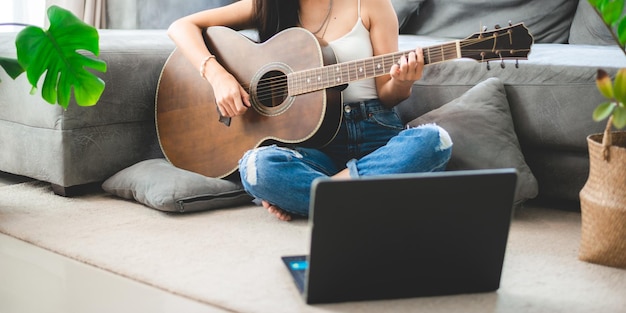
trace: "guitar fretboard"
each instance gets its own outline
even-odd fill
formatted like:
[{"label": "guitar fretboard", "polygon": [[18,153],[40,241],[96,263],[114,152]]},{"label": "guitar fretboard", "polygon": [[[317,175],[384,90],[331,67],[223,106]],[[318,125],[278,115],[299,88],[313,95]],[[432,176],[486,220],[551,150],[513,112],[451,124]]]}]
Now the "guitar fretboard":
[{"label": "guitar fretboard", "polygon": [[[398,64],[400,59],[404,57],[412,51],[403,51],[394,53],[358,60],[312,69],[291,73],[288,76],[288,87],[290,96],[294,96],[346,84],[355,81],[381,76],[389,73],[393,64]],[[427,47],[423,48],[424,60],[425,64],[433,64],[461,57],[460,47],[461,41],[455,41],[440,45]]]}]

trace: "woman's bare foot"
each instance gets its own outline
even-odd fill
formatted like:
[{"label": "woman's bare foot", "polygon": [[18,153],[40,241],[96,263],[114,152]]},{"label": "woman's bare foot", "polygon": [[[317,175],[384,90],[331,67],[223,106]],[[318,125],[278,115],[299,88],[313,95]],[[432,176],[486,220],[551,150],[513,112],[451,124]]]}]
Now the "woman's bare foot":
[{"label": "woman's bare foot", "polygon": [[331,177],[331,178],[336,179],[347,179],[351,178],[348,168],[346,168],[344,169]]},{"label": "woman's bare foot", "polygon": [[262,200],[262,203],[263,207],[267,209],[269,213],[273,214],[279,219],[283,221],[290,221],[292,218],[292,216],[278,207],[269,203],[268,201]]}]

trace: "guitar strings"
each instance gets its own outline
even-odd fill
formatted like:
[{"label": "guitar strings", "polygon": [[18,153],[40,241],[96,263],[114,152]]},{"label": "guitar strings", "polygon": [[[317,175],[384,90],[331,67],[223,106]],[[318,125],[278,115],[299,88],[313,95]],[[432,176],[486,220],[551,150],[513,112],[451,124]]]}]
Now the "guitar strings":
[{"label": "guitar strings", "polygon": [[[298,90],[291,95],[297,95],[343,84],[343,77],[351,77],[350,73],[345,73],[341,70],[340,81],[336,81],[337,75],[329,75],[330,71],[342,66],[348,68],[352,65],[363,63],[362,72],[362,79],[367,78],[377,71],[375,62],[362,60],[357,60],[341,64],[336,64],[321,68],[304,70],[299,72],[267,78],[259,80],[256,90],[257,99],[260,101],[266,101],[271,99],[284,98],[288,95],[289,85],[289,76],[298,75],[293,87]],[[450,42],[435,48],[429,47],[424,48],[425,60],[429,60],[428,64],[438,63],[450,59],[457,58],[457,42]],[[472,39],[467,39],[460,42],[460,47],[463,48],[500,37],[511,35],[508,33],[487,37]],[[392,64],[397,63],[398,58],[405,55],[411,51],[405,51],[374,57],[380,59],[385,64]],[[478,56],[486,50],[467,50],[472,54],[472,51]],[[305,83],[307,79],[316,78],[314,84]],[[250,91],[251,85],[243,85],[246,90]],[[488,52],[494,52],[493,48]],[[358,73],[354,76],[361,76]],[[317,73],[321,72],[322,76]]]},{"label": "guitar strings", "polygon": [[[384,66],[377,70],[376,65],[381,62],[384,64],[394,64],[403,56],[409,52],[400,52],[376,57],[380,60],[379,62],[358,60],[344,63],[340,65],[332,65],[325,68],[319,68],[306,70],[283,76],[267,78],[259,80],[256,90],[257,98],[262,101],[274,98],[276,94],[283,96],[287,93],[289,76],[294,79],[295,82],[292,87],[297,90],[291,94],[303,94],[309,92],[323,89],[322,86],[331,87],[344,84],[346,80],[352,81],[351,77],[356,77],[358,79],[364,79],[370,77],[378,72],[382,75],[388,72],[388,68]],[[454,47],[444,48],[442,60],[457,56],[456,49],[456,43],[453,43]],[[338,67],[351,68],[356,70],[361,69],[358,73],[342,70],[340,75],[335,75],[334,72]],[[314,79],[313,83],[305,82]],[[248,89],[251,86],[243,86]],[[339,81],[335,80],[339,77]]]},{"label": "guitar strings", "polygon": [[[273,77],[268,79],[264,79],[259,82],[257,90],[257,98],[262,101],[277,98],[284,98],[287,93],[288,87],[288,79],[285,75],[280,77]],[[442,46],[442,49],[438,49],[433,56],[429,56],[432,64],[433,63],[444,61],[450,57],[457,58],[456,43],[451,43],[452,47],[448,47]],[[295,95],[324,89],[324,87],[321,88],[317,85],[330,87],[342,84],[340,82],[336,84],[334,79],[331,79],[327,76],[311,86],[311,84],[305,84],[307,87],[294,93]],[[385,59],[391,58],[392,62],[395,62],[395,59],[400,56],[406,54],[406,53],[394,53],[383,58],[383,63],[388,61]],[[367,78],[370,73],[375,71],[372,64],[372,67],[366,66],[366,74],[362,78]],[[462,43],[461,47],[468,46],[476,43]],[[320,71],[319,70],[306,70],[300,73]],[[490,40],[490,38],[475,40],[475,42]],[[480,55],[481,50],[476,50],[477,55]],[[297,84],[293,84],[297,87],[304,88]],[[307,77],[306,74],[299,76]]]},{"label": "guitar strings", "polygon": [[[431,60],[436,59],[436,61],[431,63],[439,62],[440,61],[444,61],[451,56],[456,58],[457,54],[456,47],[456,43],[448,43],[448,48],[446,45],[442,45],[443,49],[437,49],[433,55],[436,56],[443,54],[441,58],[433,58],[433,56],[429,56]],[[284,80],[284,76],[280,76],[278,77],[273,77],[268,79],[264,79],[260,80],[258,86],[269,86],[274,84],[278,80]],[[387,57],[392,57],[392,63],[395,63],[395,58],[404,55],[409,52],[400,52],[378,57],[384,57],[383,62],[388,62]],[[343,64],[343,66],[349,66],[349,64],[361,63],[365,62],[362,60],[358,60],[356,61],[348,62]],[[298,73],[304,73],[318,71],[320,71],[320,68],[314,69],[305,70]],[[464,43],[464,42],[460,44],[462,47],[471,45],[476,43]],[[366,63],[366,68],[371,71],[374,65],[370,68]],[[492,38],[491,37],[479,40],[474,41],[483,41]],[[328,68],[339,66],[340,65],[332,65]],[[327,84],[331,81],[327,80],[326,79],[325,84]],[[305,73],[305,77],[311,77],[311,75],[306,75]],[[425,51],[426,55],[430,53]],[[429,54],[433,54],[432,52]]]}]

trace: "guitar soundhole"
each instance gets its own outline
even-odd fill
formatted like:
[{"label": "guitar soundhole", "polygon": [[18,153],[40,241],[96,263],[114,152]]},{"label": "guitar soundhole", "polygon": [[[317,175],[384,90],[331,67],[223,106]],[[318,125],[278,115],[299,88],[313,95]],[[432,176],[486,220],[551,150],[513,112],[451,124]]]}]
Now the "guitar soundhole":
[{"label": "guitar soundhole", "polygon": [[287,97],[287,76],[281,72],[277,71],[270,71],[264,75],[257,87],[257,93],[259,100],[264,106],[269,107],[276,107],[283,103]]},{"label": "guitar soundhole", "polygon": [[256,80],[256,84],[253,85],[253,104],[259,113],[271,116],[279,114],[287,109],[289,104],[287,100],[289,94],[289,90],[287,84],[287,75],[279,70],[274,69],[266,72]]}]

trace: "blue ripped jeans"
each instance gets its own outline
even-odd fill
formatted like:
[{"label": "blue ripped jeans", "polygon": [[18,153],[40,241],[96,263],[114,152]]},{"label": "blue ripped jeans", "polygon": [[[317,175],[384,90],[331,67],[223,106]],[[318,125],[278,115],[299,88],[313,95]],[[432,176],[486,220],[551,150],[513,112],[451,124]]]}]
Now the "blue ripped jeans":
[{"label": "blue ripped jeans", "polygon": [[311,184],[316,178],[331,176],[348,167],[351,177],[404,173],[439,171],[444,170],[450,158],[452,143],[447,132],[437,125],[431,124],[405,129],[396,112],[386,108],[376,99],[363,102],[344,104],[344,117],[338,133],[331,143],[320,149],[294,147],[264,146],[248,151],[239,162],[240,175],[245,190],[254,197],[265,200],[292,214],[308,216]]}]

